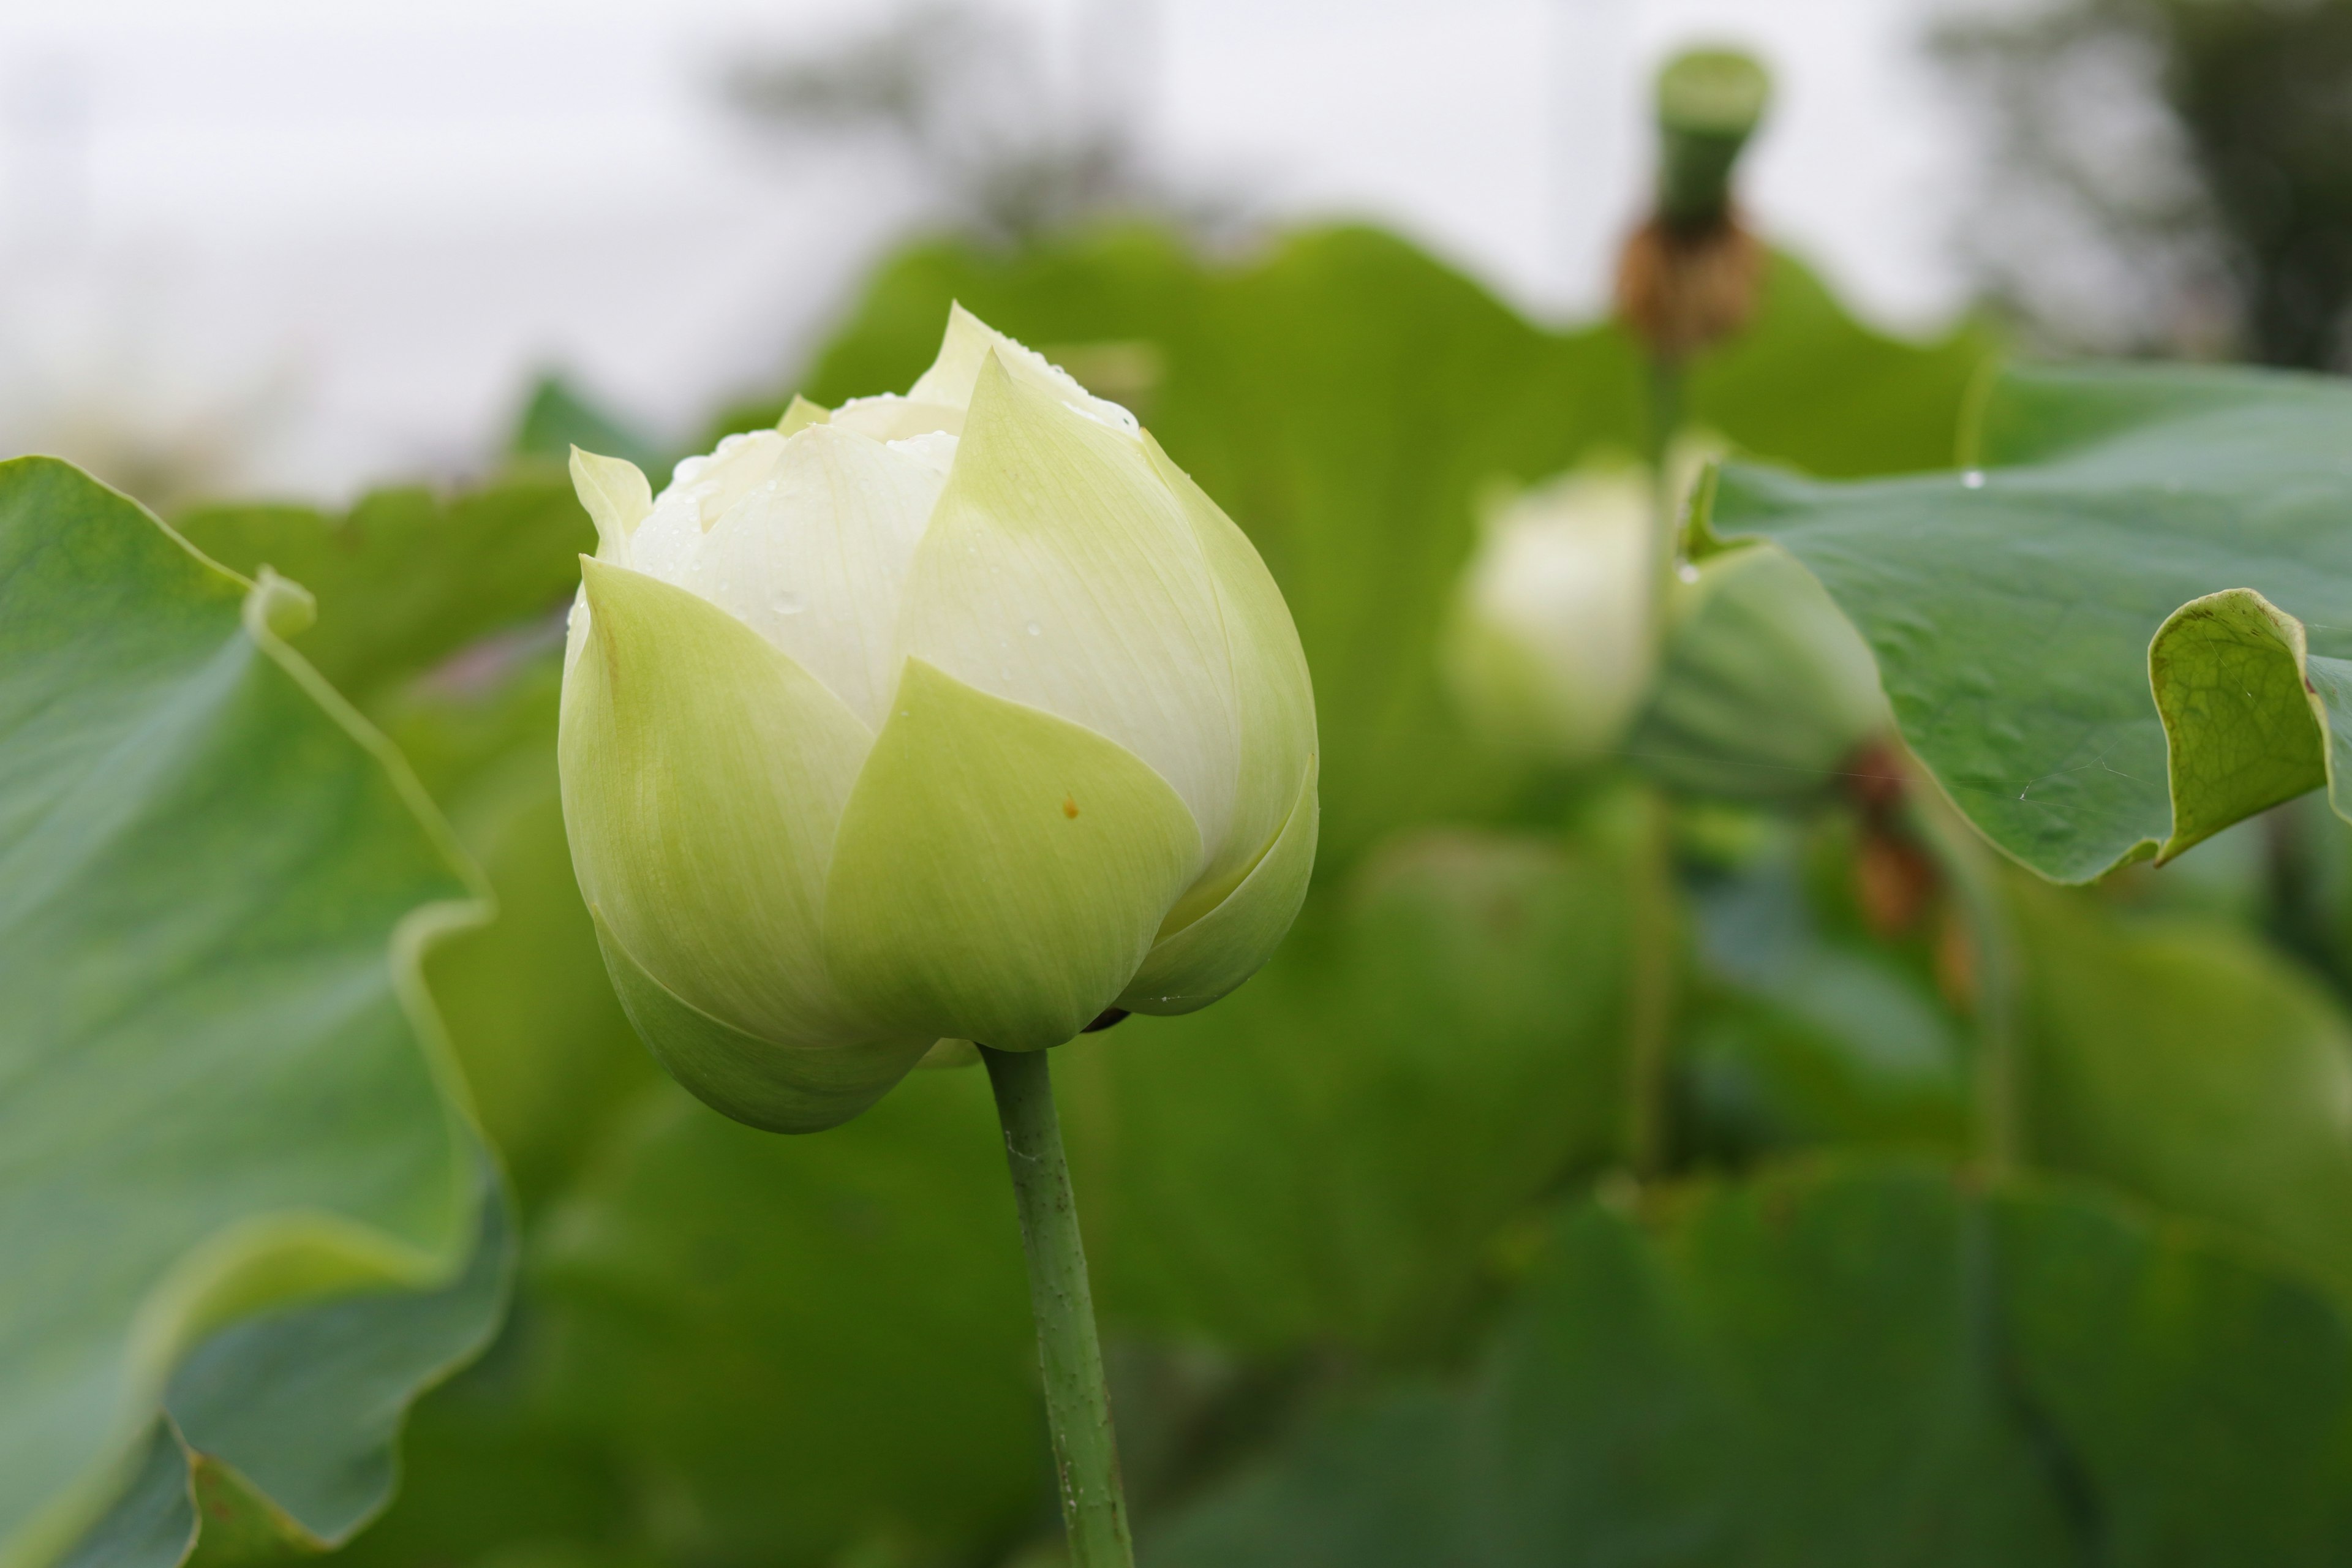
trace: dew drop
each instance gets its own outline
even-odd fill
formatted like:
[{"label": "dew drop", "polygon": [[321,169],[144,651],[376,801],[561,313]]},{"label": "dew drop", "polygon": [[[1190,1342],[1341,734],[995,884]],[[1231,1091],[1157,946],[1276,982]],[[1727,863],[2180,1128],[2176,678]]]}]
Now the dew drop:
[{"label": "dew drop", "polygon": [[1969,469],[1963,473],[1961,479],[1964,488],[1973,490],[1981,489],[1987,481],[1984,473],[1977,469]]},{"label": "dew drop", "polygon": [[1026,624],[1024,629],[1027,635],[1033,637],[1038,637],[1042,635],[1042,629],[1039,624],[1034,620]]},{"label": "dew drop", "polygon": [[772,605],[775,613],[783,616],[793,616],[802,613],[805,606],[800,596],[791,593],[779,593],[773,597]]}]

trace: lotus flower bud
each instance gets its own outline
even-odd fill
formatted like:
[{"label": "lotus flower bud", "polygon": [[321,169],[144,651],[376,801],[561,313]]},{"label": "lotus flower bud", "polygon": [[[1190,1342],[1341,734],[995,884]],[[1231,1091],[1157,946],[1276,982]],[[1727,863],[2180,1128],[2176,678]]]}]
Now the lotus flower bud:
[{"label": "lotus flower bud", "polygon": [[799,401],[777,430],[729,437],[709,456],[685,460],[658,499],[629,464],[575,453],[573,477],[601,536],[572,615],[562,695],[560,770],[573,862],[619,995],[637,1029],[674,1077],[727,1115],[775,1131],[813,1131],[855,1116],[945,1037],[1024,1051],[1066,1042],[1108,1008],[1171,1014],[1204,1006],[1254,973],[1293,921],[1311,868],[1318,826],[1316,727],[1307,669],[1286,605],[1248,541],[1126,413],[957,309],[937,361],[907,395],[857,399],[831,413]]},{"label": "lotus flower bud", "polygon": [[1712,555],[1673,590],[1662,669],[1650,704],[1636,726],[1630,748],[1637,763],[1664,784],[1687,793],[1766,804],[1796,802],[1822,792],[1864,742],[1883,732],[1890,722],[1873,654],[1826,592],[1803,566],[1773,545],[1757,545]]},{"label": "lotus flower bud", "polygon": [[1505,748],[1568,767],[1590,763],[1612,750],[1641,703],[1654,666],[1653,489],[1643,470],[1629,466],[1575,472],[1487,510],[1482,542],[1464,577],[1444,649],[1446,674],[1456,700],[1474,727]]}]

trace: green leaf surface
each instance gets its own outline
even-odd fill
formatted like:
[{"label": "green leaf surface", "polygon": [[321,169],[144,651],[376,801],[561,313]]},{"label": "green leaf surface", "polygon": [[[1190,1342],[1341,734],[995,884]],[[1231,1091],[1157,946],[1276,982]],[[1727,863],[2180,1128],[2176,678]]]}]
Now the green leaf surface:
[{"label": "green leaf surface", "polygon": [[[678,1556],[817,1563],[876,1538],[929,1546],[1012,1537],[1045,1524],[1045,1447],[1015,1224],[982,1074],[917,1071],[858,1121],[811,1139],[766,1138],[699,1110],[664,1085],[545,1215],[509,1367],[525,1415],[504,1425],[460,1420],[475,1393],[456,1385],[425,1408],[415,1493],[381,1529],[439,1560],[467,1561],[531,1540]],[[1505,1237],[1557,1180],[1614,1157],[1624,1116],[1617,1035],[1622,950],[1613,910],[1628,894],[1633,858],[1601,822],[1570,842],[1450,835],[1386,855],[1352,887],[1315,895],[1300,937],[1231,999],[1183,1018],[1138,1018],[1053,1053],[1102,1310],[1112,1334],[1280,1354],[1333,1342],[1388,1356],[1422,1355],[1457,1338]],[[533,1525],[508,1521],[475,1470],[522,1475]],[[372,1531],[358,1548],[366,1561],[387,1552]]]},{"label": "green leaf surface", "polygon": [[[2308,638],[2310,693],[2334,716],[2352,685],[2341,662],[2352,650],[2352,532],[2341,524],[2350,486],[2340,457],[2352,435],[2352,392],[2328,378],[2172,367],[2011,369],[1994,385],[1982,416],[1979,468],[1961,474],[1830,486],[1749,467],[1727,467],[1716,489],[1712,526],[1722,535],[1766,534],[1812,570],[1871,645],[1903,733],[1955,802],[2002,849],[2051,879],[2077,882],[2160,849],[2168,855],[2295,790],[2317,785],[2324,737],[2295,689],[2296,637]],[[2236,588],[2257,594],[2279,616],[2241,595],[2169,621],[2184,605]]]},{"label": "green leaf surface", "polygon": [[2165,730],[2173,816],[2171,834],[2156,856],[2160,865],[2237,822],[2329,783],[2331,743],[2326,700],[2311,677],[2304,626],[2251,590],[2231,588],[2191,601],[2168,617],[2152,641],[2148,659],[2152,691]]},{"label": "green leaf surface", "polygon": [[188,1457],[167,1420],[158,1419],[123,1491],[105,1515],[59,1561],[59,1568],[179,1568],[197,1544],[198,1531]]},{"label": "green leaf surface", "polygon": [[305,658],[340,690],[371,711],[402,679],[426,670],[483,636],[557,611],[579,586],[578,553],[595,550],[594,532],[561,468],[522,469],[477,489],[442,496],[417,487],[369,494],[341,518],[299,506],[247,505],[202,507],[176,521],[184,538],[233,570],[253,576],[265,565],[309,588],[319,605],[318,624],[297,640]]},{"label": "green leaf surface", "polygon": [[[1322,876],[1338,877],[1385,834],[1409,823],[1496,814],[1513,798],[1520,775],[1465,736],[1442,692],[1434,649],[1456,577],[1475,542],[1475,499],[1497,478],[1527,483],[1562,470],[1599,448],[1638,449],[1643,395],[1638,356],[1612,328],[1552,331],[1519,317],[1474,282],[1400,240],[1364,227],[1305,230],[1240,266],[1204,261],[1163,232],[1129,226],[1055,240],[1012,254],[949,241],[916,247],[887,264],[799,390],[824,404],[908,384],[929,364],[951,299],[1133,407],[1171,456],[1251,538],[1288,601],[1313,676],[1322,746]],[[1755,332],[1693,374],[1692,417],[1739,444],[1835,474],[1874,472],[1947,461],[1963,392],[1987,345],[1969,331],[1924,349],[1874,335],[1841,314],[1809,274],[1785,259],[1776,264]],[[773,423],[782,398],[723,420],[729,429]]]},{"label": "green leaf surface", "polygon": [[518,421],[508,449],[513,456],[559,467],[567,463],[573,447],[625,460],[657,479],[667,474],[677,455],[598,404],[563,375],[550,374],[537,381]]},{"label": "green leaf surface", "polygon": [[485,1131],[499,1153],[527,1216],[563,1186],[621,1111],[658,1071],[607,984],[592,920],[577,889],[562,816],[554,751],[562,660],[557,638],[525,637],[475,650],[457,667],[414,685],[389,706],[385,726],[448,815],[459,841],[489,879],[500,912],[495,922],[454,935],[428,954],[425,973],[465,1072]]},{"label": "green leaf surface", "polygon": [[1831,1568],[1887,1563],[2124,1565],[2329,1563],[2352,1547],[2352,1331],[2326,1293],[2237,1255],[2066,1192],[2013,1185],[1987,1197],[1937,1167],[1854,1164],[1780,1173],[1745,1185],[1693,1189],[1643,1221],[1599,1204],[1569,1208],[1480,1365],[1451,1394],[1420,1385],[1332,1413],[1262,1466],[1145,1537],[1141,1560],[1153,1567],[1513,1567],[1569,1562]]},{"label": "green leaf surface", "polygon": [[296,1544],[314,1548],[341,1544],[384,1507],[395,1491],[400,1426],[413,1398],[482,1351],[503,1314],[513,1251],[507,1202],[485,1162],[478,1231],[463,1273],[437,1291],[366,1293],[250,1319],[227,1327],[196,1349],[176,1371],[166,1394],[166,1408],[187,1449],[230,1469],[282,1514]]},{"label": "green leaf surface", "polygon": [[[1701,1158],[1743,1160],[1811,1147],[1896,1146],[1958,1155],[1966,1152],[1972,1118],[1965,1029],[1925,979],[1886,946],[1836,929],[1809,898],[1798,831],[1785,827],[1748,864],[1695,878],[1688,901],[1701,974],[1685,1004],[1689,1022],[1677,1052],[1691,1150]],[[1838,857],[1836,872],[1851,876],[1851,860]]]},{"label": "green leaf surface", "polygon": [[2000,1318],[2018,1396],[2042,1431],[2055,1436],[2092,1542],[2086,1563],[2123,1565],[2333,1564],[2352,1554],[2352,1348],[2340,1306],[2298,1280],[2246,1265],[2229,1252],[2200,1247],[2169,1228],[2126,1225],[2091,1205],[2042,1205],[2008,1197],[1991,1215],[2000,1268]]},{"label": "green leaf surface", "polygon": [[249,585],[198,555],[130,501],[51,459],[0,464],[0,992],[11,1001],[0,1044],[0,1239],[14,1283],[0,1297],[0,1562],[48,1563],[93,1523],[146,1459],[168,1377],[189,1349],[238,1319],[358,1289],[434,1291],[455,1276],[472,1243],[479,1197],[478,1152],[416,968],[436,933],[481,916],[473,883],[403,763],[268,628],[293,589]]},{"label": "green leaf surface", "polygon": [[1786,253],[1772,254],[1759,312],[1748,331],[1694,363],[1687,379],[1688,418],[1719,434],[1741,449],[1825,477],[1853,477],[1942,468],[1952,460],[1963,401],[1998,346],[1987,328],[1969,322],[1928,343],[1905,342],[1874,331],[1847,313],[1817,274]]},{"label": "green leaf surface", "polygon": [[2016,879],[2011,894],[2026,973],[2021,1117],[2027,1157],[2042,1168],[2102,1180],[2162,1211],[2226,1226],[2290,1255],[2352,1297],[2352,1020],[2309,976],[2248,935],[2209,921],[2121,920],[2093,900]]},{"label": "green leaf surface", "polygon": [[1290,940],[1256,978],[1213,1008],[1176,1018],[1136,1018],[1057,1051],[1055,1064],[1100,1310],[1117,1330],[1265,1352],[1330,1342],[1391,1355],[1421,1353],[1445,1336],[1480,1290],[1495,1237],[1556,1182],[1616,1157],[1627,1111],[1621,1026],[1627,953],[1621,916],[1638,874],[1630,824],[1608,822],[1567,845],[1530,837],[1443,833],[1406,841],[1373,859],[1349,887],[1313,896]]},{"label": "green leaf surface", "polygon": [[824,1564],[851,1543],[889,1526],[937,1545],[1012,1531],[1041,1500],[1046,1455],[1017,1227],[986,1083],[979,1072],[918,1071],[857,1121],[811,1138],[779,1138],[727,1121],[666,1085],[653,1091],[634,1126],[549,1221],[534,1271],[539,1335],[535,1399],[548,1419],[600,1443],[639,1500],[658,1503],[654,1544],[674,1558]]}]

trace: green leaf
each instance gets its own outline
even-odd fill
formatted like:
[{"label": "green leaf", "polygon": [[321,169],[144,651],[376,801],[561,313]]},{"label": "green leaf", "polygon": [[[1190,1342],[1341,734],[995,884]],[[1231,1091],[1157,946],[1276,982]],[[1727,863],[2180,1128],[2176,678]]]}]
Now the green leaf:
[{"label": "green leaf", "polygon": [[2230,589],[2191,601],[2168,617],[2150,644],[2149,664],[2152,690],[2166,734],[2173,827],[2156,858],[2159,865],[2237,822],[2328,783],[2330,749],[2324,702],[2309,673],[2304,626],[2250,589]]},{"label": "green leaf", "polygon": [[1627,948],[1621,917],[1640,874],[1630,824],[1610,823],[1568,846],[1538,837],[1443,833],[1403,842],[1366,866],[1350,886],[1313,895],[1291,938],[1255,979],[1213,1007],[1178,1018],[1136,1018],[1057,1051],[1055,1065],[1100,1307],[1108,1321],[1127,1331],[1262,1352],[1333,1342],[1387,1354],[1419,1354],[1451,1332],[1482,1289],[1496,1237],[1556,1182],[1617,1156],[1627,1110],[1622,1031]]},{"label": "green leaf", "polygon": [[2163,1211],[2231,1228],[2290,1255],[2352,1297],[2352,1022],[2308,976],[2248,935],[2209,922],[2120,920],[2090,899],[2018,881],[2011,895],[2026,973],[2021,1118],[2027,1157],[2042,1168],[2101,1180]]},{"label": "green leaf", "polygon": [[2193,1245],[2177,1231],[2126,1222],[2089,1204],[2045,1204],[2010,1195],[1993,1207],[2003,1332],[2019,1400],[2057,1440],[2096,1544],[2085,1561],[2123,1565],[2334,1564],[2352,1554],[2352,1347],[2340,1307],[2298,1280],[2248,1266],[2227,1251]]},{"label": "green leaf", "polygon": [[2326,1293],[2236,1254],[2074,1194],[2016,1185],[1988,1194],[1934,1167],[1859,1163],[1783,1173],[1741,1186],[1697,1188],[1662,1203],[1644,1222],[1600,1204],[1569,1208],[1482,1362],[1454,1392],[1417,1384],[1332,1412],[1279,1454],[1144,1539],[1147,1565],[1516,1568],[1570,1562],[1792,1565],[2323,1563],[2352,1548],[2352,1330]]},{"label": "green leaf", "polygon": [[[1903,733],[1955,802],[2000,847],[2046,878],[2078,882],[2152,853],[2172,854],[2248,813],[2321,782],[2322,733],[2294,689],[2305,674],[2324,712],[2344,712],[2352,637],[2339,612],[2352,592],[2352,536],[2343,529],[2340,454],[2352,436],[2352,393],[2330,379],[2246,371],[2137,367],[2010,370],[1993,389],[1982,416],[1981,471],[1897,480],[1828,486],[1751,468],[1727,467],[1714,494],[1715,531],[1774,538],[1816,574],[1871,645]],[[2248,589],[2278,613],[2241,595],[2171,618],[2189,602]],[[2314,655],[2300,672],[2302,636]]]},{"label": "green leaf", "polygon": [[453,670],[413,685],[392,704],[384,722],[449,817],[462,845],[489,879],[499,917],[486,926],[455,934],[429,953],[425,972],[488,1132],[529,1216],[572,1175],[622,1109],[658,1071],[607,984],[593,922],[577,889],[562,817],[555,756],[562,656],[551,641],[524,639],[510,647],[478,649]]},{"label": "green leaf", "polygon": [[650,475],[667,474],[676,455],[595,403],[565,376],[552,374],[541,376],[535,384],[518,422],[508,449],[515,457],[559,466],[566,463],[573,447],[628,461]]},{"label": "green leaf", "polygon": [[1801,262],[1777,251],[1772,257],[1758,316],[1745,332],[1694,364],[1686,384],[1690,419],[1730,440],[1738,448],[1826,477],[1851,477],[1942,468],[1952,461],[1959,417],[1967,395],[1998,347],[1989,330],[1969,323],[1931,342],[1913,343],[1877,333],[1848,315],[1820,279]]},{"label": "green leaf", "polygon": [[437,1291],[362,1294],[251,1319],[226,1328],[202,1345],[176,1370],[166,1394],[166,1408],[187,1450],[228,1468],[282,1515],[294,1542],[312,1549],[343,1543],[386,1505],[396,1489],[399,1428],[414,1396],[480,1352],[503,1314],[513,1251],[506,1200],[485,1161],[479,1226],[465,1270]]},{"label": "green leaf", "polygon": [[255,575],[266,565],[308,587],[319,604],[319,622],[298,643],[306,658],[341,691],[373,710],[400,680],[430,668],[481,637],[553,612],[569,601],[579,582],[578,553],[594,551],[594,532],[560,468],[518,472],[478,489],[443,498],[420,488],[371,493],[341,518],[291,505],[203,507],[178,521],[183,536],[233,570]]},{"label": "green leaf", "polygon": [[196,1545],[198,1531],[188,1458],[167,1420],[157,1419],[127,1487],[106,1515],[60,1560],[59,1568],[178,1568]]},{"label": "green leaf", "polygon": [[471,1246],[481,1197],[477,1147],[416,969],[434,935],[482,915],[473,882],[404,764],[269,628],[299,592],[267,581],[257,590],[197,554],[130,501],[51,459],[0,464],[0,993],[11,1000],[0,1055],[0,1218],[14,1288],[0,1294],[0,1562],[48,1563],[94,1522],[146,1459],[169,1376],[192,1346],[243,1318],[358,1289],[433,1292],[454,1278]]},{"label": "green leaf", "polygon": [[978,1071],[919,1071],[855,1122],[811,1138],[777,1138],[724,1120],[667,1085],[654,1091],[627,1134],[547,1223],[535,1276],[538,1405],[549,1420],[597,1441],[637,1495],[659,1501],[675,1559],[825,1563],[850,1543],[891,1526],[939,1545],[1005,1532],[1041,1503],[1046,1455],[1017,1227],[986,1082]]},{"label": "green leaf", "polygon": [[[1803,877],[1799,829],[1781,826],[1747,865],[1695,879],[1689,907],[1703,977],[1684,1003],[1690,1021],[1676,1053],[1687,1115],[1687,1135],[1699,1157],[1739,1160],[1819,1145],[1901,1147],[1959,1155],[1969,1147],[1971,1103],[1964,1029],[1927,981],[1885,944],[1837,931],[1813,909]],[[1834,862],[1840,878],[1852,875],[1852,862],[1841,855]]]}]

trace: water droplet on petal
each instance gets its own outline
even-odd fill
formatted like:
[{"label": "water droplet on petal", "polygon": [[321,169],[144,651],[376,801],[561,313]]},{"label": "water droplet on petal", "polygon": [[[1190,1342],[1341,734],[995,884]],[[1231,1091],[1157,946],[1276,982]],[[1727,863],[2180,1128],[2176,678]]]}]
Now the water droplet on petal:
[{"label": "water droplet on petal", "polygon": [[779,593],[773,598],[772,606],[777,615],[793,616],[802,613],[805,606],[800,596],[791,593]]},{"label": "water droplet on petal", "polygon": [[1039,624],[1034,620],[1026,624],[1024,629],[1027,635],[1034,637],[1038,637],[1042,635],[1042,629]]}]

